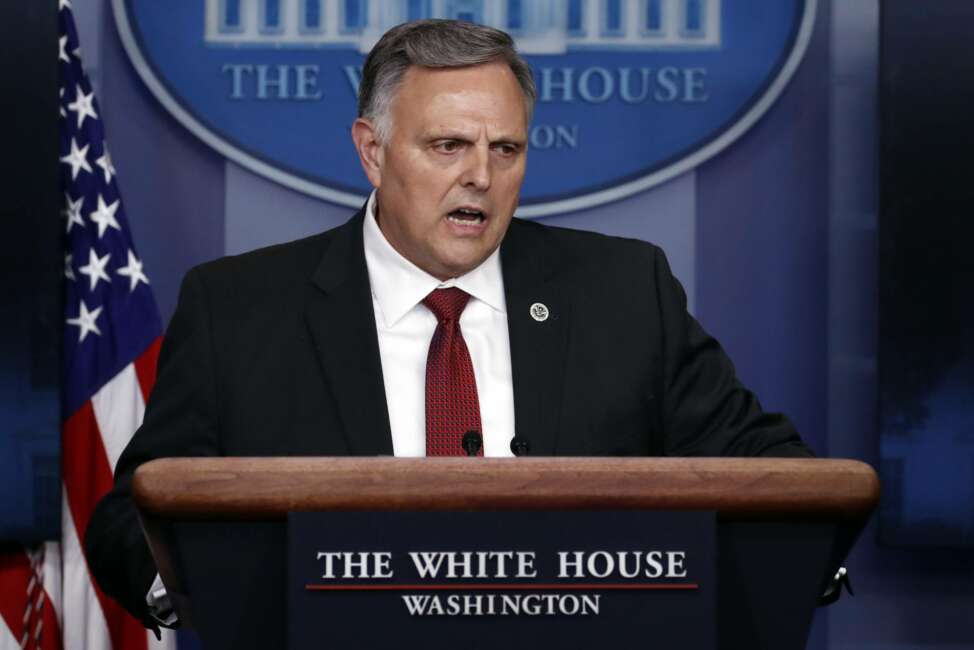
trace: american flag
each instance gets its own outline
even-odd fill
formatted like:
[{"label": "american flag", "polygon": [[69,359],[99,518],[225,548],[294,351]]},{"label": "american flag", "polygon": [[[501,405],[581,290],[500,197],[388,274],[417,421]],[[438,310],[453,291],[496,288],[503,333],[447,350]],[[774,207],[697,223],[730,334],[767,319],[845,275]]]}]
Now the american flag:
[{"label": "american flag", "polygon": [[143,417],[145,401],[153,385],[162,327],[148,278],[132,240],[97,102],[80,60],[78,37],[69,0],[59,0],[60,138],[65,245],[64,258],[65,307],[62,402],[62,531],[60,543],[50,542],[37,549],[0,557],[0,650],[17,648],[134,650],[176,647],[173,635],[166,633],[161,642],[98,588],[89,572],[82,550],[86,528],[97,500],[111,488],[114,465]]}]

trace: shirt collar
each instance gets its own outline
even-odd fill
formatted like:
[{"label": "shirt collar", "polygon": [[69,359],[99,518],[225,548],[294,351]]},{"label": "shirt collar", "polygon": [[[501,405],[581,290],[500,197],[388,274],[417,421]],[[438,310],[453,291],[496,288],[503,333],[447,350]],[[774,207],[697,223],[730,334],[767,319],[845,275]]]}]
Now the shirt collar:
[{"label": "shirt collar", "polygon": [[367,202],[363,233],[364,249],[372,294],[378,304],[386,327],[392,327],[427,296],[434,289],[456,286],[500,313],[507,313],[501,268],[499,247],[480,265],[466,274],[442,282],[424,271],[398,253],[387,240],[381,231],[375,218],[376,204],[376,192],[372,191]]}]

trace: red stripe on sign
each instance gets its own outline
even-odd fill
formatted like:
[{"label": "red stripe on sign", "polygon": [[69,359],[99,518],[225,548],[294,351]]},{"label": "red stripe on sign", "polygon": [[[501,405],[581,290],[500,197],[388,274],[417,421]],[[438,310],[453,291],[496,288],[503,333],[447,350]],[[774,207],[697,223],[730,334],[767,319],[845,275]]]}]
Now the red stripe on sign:
[{"label": "red stripe on sign", "polygon": [[[62,437],[62,473],[73,522],[83,549],[86,530],[96,503],[112,486],[112,474],[91,403],[87,402],[65,422]],[[147,648],[146,630],[141,623],[129,615],[121,606],[104,594],[95,581],[90,579],[102,609],[114,650],[143,650]]]},{"label": "red stripe on sign", "polygon": [[435,590],[458,591],[500,591],[523,590],[552,591],[572,591],[585,590],[589,591],[610,590],[697,590],[700,586],[696,583],[650,583],[644,584],[622,583],[586,583],[546,584],[502,584],[441,584],[361,585],[306,584],[306,590],[323,591],[428,591]]},{"label": "red stripe on sign", "polygon": [[148,348],[135,360],[134,364],[144,401],[148,403],[149,396],[154,386],[157,373],[157,363],[162,340],[161,336],[156,338]]}]

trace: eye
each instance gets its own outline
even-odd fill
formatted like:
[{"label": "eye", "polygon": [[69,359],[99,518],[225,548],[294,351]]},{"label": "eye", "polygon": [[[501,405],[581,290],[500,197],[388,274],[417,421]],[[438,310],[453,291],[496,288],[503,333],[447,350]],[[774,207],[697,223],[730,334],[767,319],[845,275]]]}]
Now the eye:
[{"label": "eye", "polygon": [[493,146],[495,151],[499,153],[503,156],[508,157],[515,155],[519,151],[519,147],[517,145],[509,143],[500,143]]},{"label": "eye", "polygon": [[436,152],[448,154],[458,152],[462,144],[455,140],[446,140],[435,143],[433,147]]}]

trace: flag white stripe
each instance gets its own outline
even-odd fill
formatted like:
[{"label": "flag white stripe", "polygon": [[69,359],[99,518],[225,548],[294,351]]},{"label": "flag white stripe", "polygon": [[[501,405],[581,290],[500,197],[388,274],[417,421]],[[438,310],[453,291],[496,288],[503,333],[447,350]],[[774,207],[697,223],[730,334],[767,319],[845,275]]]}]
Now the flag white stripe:
[{"label": "flag white stripe", "polygon": [[134,364],[129,364],[95,393],[91,401],[96,420],[111,469],[113,473],[120,455],[143,419],[145,407]]},{"label": "flag white stripe", "polygon": [[[61,555],[60,542],[46,542],[43,569],[43,586],[47,595],[47,599],[53,606],[58,623],[59,629],[63,629],[61,613],[62,609],[61,578]],[[61,504],[65,507],[66,503]]]},{"label": "flag white stripe", "polygon": [[112,646],[105,618],[90,579],[65,492],[62,508],[63,600],[71,605],[63,610],[61,627],[64,650],[110,650]]},{"label": "flag white stripe", "polygon": [[[107,457],[113,473],[122,452],[143,419],[145,407],[143,396],[134,364],[130,364],[102,387],[91,399],[94,415]],[[159,650],[174,650],[177,645],[174,631],[164,630],[161,640],[157,640],[151,631],[146,630],[148,648]]]},{"label": "flag white stripe", "polygon": [[4,619],[0,618],[0,650],[20,650],[20,645],[19,640],[14,637],[13,633],[7,625]]},{"label": "flag white stripe", "polygon": [[[95,418],[108,459],[110,466],[113,471],[123,450],[142,421],[145,408],[143,396],[134,364],[129,364],[98,391],[91,400]],[[146,630],[149,649],[164,650],[173,650],[177,645],[174,631],[164,630],[161,640],[157,640],[151,631]]]}]

